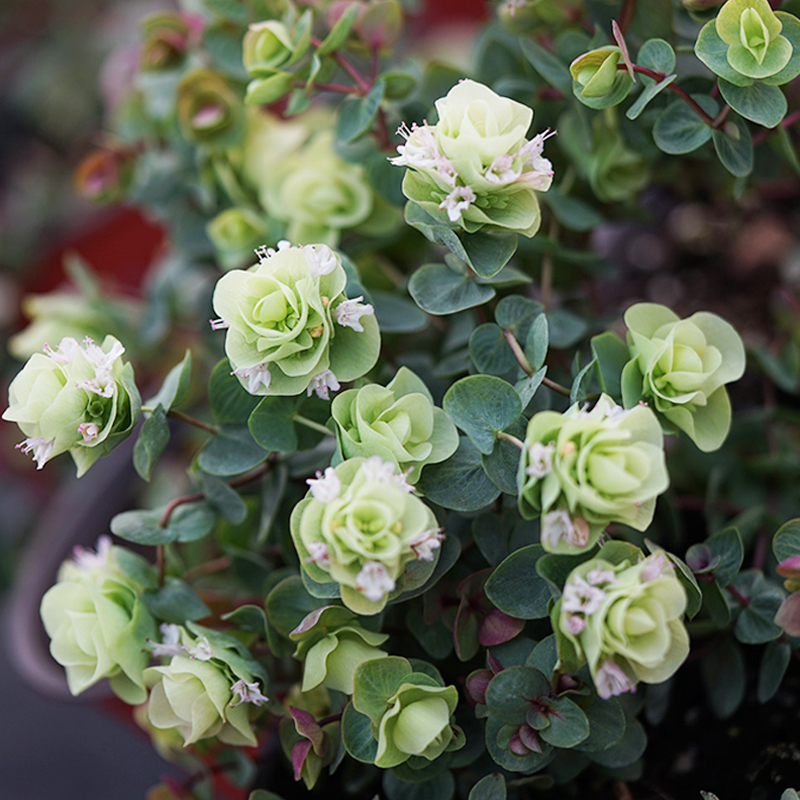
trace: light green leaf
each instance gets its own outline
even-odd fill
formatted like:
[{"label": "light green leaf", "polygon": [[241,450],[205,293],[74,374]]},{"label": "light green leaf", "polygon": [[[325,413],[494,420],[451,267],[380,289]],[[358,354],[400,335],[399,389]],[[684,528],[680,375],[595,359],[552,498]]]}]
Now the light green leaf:
[{"label": "light green leaf", "polygon": [[731,108],[746,119],[769,128],[775,128],[784,118],[788,109],[786,97],[777,86],[773,86],[757,81],[746,87],[740,87],[721,79],[718,82],[721,95]]},{"label": "light green leaf", "polygon": [[408,285],[409,293],[420,308],[431,314],[438,315],[452,314],[487,302],[495,296],[496,292],[491,286],[480,284],[463,274],[458,274],[443,264],[429,264],[421,267],[412,275]]},{"label": "light green leaf", "polygon": [[346,7],[344,11],[319,46],[316,52],[321,56],[338,50],[346,41],[357,19],[360,9],[358,3],[352,3]]},{"label": "light green leaf", "polygon": [[336,140],[346,144],[352,143],[367,133],[372,127],[383,99],[384,88],[385,84],[382,80],[378,80],[366,96],[359,98],[349,98],[342,102],[339,108],[336,129]]},{"label": "light green leaf", "polygon": [[160,404],[165,412],[180,405],[187,397],[191,380],[192,360],[191,351],[187,349],[182,361],[170,370],[157,394],[143,404],[154,409]]},{"label": "light green leaf", "polygon": [[149,481],[154,468],[169,442],[170,434],[165,412],[159,403],[152,414],[145,421],[133,450],[133,463],[136,471],[143,480]]},{"label": "light green leaf", "polygon": [[[669,105],[659,116],[653,129],[653,136],[656,144],[663,152],[673,155],[684,154],[694,151],[711,139],[712,133],[711,129],[683,100],[677,100]],[[705,95],[693,95],[693,99],[713,118],[718,112],[717,103]]]},{"label": "light green leaf", "polygon": [[720,160],[729,172],[738,177],[745,177],[751,173],[753,166],[753,147],[751,135],[746,122],[739,117],[729,117],[721,129],[713,130],[713,140],[715,149]]}]

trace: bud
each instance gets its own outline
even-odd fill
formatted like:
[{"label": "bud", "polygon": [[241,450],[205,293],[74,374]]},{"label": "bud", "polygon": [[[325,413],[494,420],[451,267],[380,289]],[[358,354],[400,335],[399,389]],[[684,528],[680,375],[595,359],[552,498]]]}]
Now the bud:
[{"label": "bud", "polygon": [[248,209],[235,207],[227,209],[219,214],[206,225],[207,234],[215,248],[218,263],[224,271],[243,267],[252,261],[254,250],[267,239],[268,233],[267,222],[259,215]]},{"label": "bud", "polygon": [[377,49],[391,47],[396,44],[402,32],[403,24],[403,12],[401,3],[396,0],[372,0],[359,16],[354,26],[354,30],[367,47]]},{"label": "bud", "polygon": [[119,201],[130,184],[133,173],[133,158],[131,153],[123,150],[105,149],[95,151],[84,158],[74,172],[74,184],[76,192],[81,196],[94,202],[109,203]]},{"label": "bud", "polygon": [[587,52],[575,59],[570,65],[570,73],[580,88],[580,96],[587,98],[599,98],[610,93],[615,84],[618,74],[617,66],[622,56],[620,48],[613,46],[607,46]]},{"label": "bud", "polygon": [[143,39],[140,60],[142,70],[154,72],[180,68],[183,64],[192,32],[189,22],[182,15],[167,13],[157,13],[145,17],[141,24]]},{"label": "bud", "polygon": [[289,32],[284,24],[278,21],[270,20],[251,24],[243,39],[243,62],[250,76],[256,78],[265,78],[271,75],[293,55],[294,46]]},{"label": "bud", "polygon": [[179,84],[177,96],[177,113],[180,130],[185,139],[194,144],[221,147],[233,147],[240,143],[245,131],[244,107],[241,100],[222,76],[207,69],[198,69],[186,76]]}]

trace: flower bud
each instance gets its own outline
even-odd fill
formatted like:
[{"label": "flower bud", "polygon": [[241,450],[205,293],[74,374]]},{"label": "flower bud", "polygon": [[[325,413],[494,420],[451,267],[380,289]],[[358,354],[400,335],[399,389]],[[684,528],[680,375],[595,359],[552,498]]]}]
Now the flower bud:
[{"label": "flower bud", "polygon": [[622,374],[622,391],[624,404],[629,407],[644,398],[667,423],[685,432],[701,451],[708,452],[718,449],[726,438],[731,422],[731,407],[725,385],[741,378],[745,367],[745,352],[741,339],[733,327],[716,315],[699,311],[683,321],[664,305],[641,303],[628,308],[624,318],[629,330],[627,338],[632,360],[625,367]]},{"label": "flower bud", "polygon": [[368,615],[379,613],[389,598],[400,594],[407,565],[422,575],[433,571],[442,537],[434,514],[421,500],[410,493],[413,489],[391,464],[375,456],[368,459],[356,458],[350,459],[308,481],[311,488],[309,495],[296,506],[291,516],[291,533],[304,569],[312,580],[323,583],[340,583],[342,600],[346,606],[357,613]]},{"label": "flower bud", "polygon": [[256,78],[267,78],[293,55],[294,45],[288,30],[284,24],[278,21],[270,20],[251,24],[243,39],[243,62],[250,76]]},{"label": "flower bud", "polygon": [[133,173],[133,162],[131,153],[122,150],[104,149],[95,151],[84,158],[74,172],[74,184],[76,192],[83,197],[95,202],[108,203],[119,201],[130,184]]},{"label": "flower bud", "polygon": [[199,69],[186,76],[179,84],[176,104],[179,127],[184,138],[191,143],[219,147],[233,147],[240,143],[245,131],[244,107],[241,100],[222,76],[207,69]]},{"label": "flower bud", "polygon": [[117,556],[121,548],[113,547],[109,536],[99,539],[97,553],[76,548],[74,560],[64,562],[59,572],[58,582],[46,592],[41,602],[40,613],[46,632],[51,639],[50,651],[54,659],[65,668],[70,692],[76,696],[104,678],[109,678],[112,690],[126,703],[139,704],[147,698],[142,674],[150,661],[145,642],[156,634],[156,622],[141,600],[143,587],[126,576],[119,567]]},{"label": "flower bud", "polygon": [[392,461],[403,471],[410,468],[409,481],[416,482],[424,465],[443,461],[453,454],[458,446],[458,433],[455,426],[442,410],[434,406],[433,399],[424,382],[403,366],[385,388],[371,383],[357,390],[349,390],[338,395],[332,404],[331,413],[336,424],[339,447],[344,458],[376,455],[387,461]]},{"label": "flower bud", "polygon": [[403,11],[401,3],[397,0],[373,0],[369,4],[365,4],[365,9],[359,16],[354,26],[354,30],[367,47],[377,49],[391,47],[396,44],[402,32],[403,24]]},{"label": "flower bud", "polygon": [[686,593],[671,564],[663,553],[654,554],[632,565],[626,560],[616,565],[603,559],[603,549],[598,558],[585,562],[571,572],[565,583],[557,618],[559,636],[565,637],[588,663],[598,693],[603,699],[636,689],[636,682],[662,683],[675,673],[689,654],[689,638],[681,618],[686,608]]},{"label": "flower bud", "polygon": [[219,326],[227,328],[225,349],[235,374],[251,394],[295,395],[305,391],[328,399],[330,389],[338,389],[341,382],[353,380],[365,374],[377,361],[380,337],[372,306],[348,299],[345,294],[347,279],[339,257],[325,245],[293,247],[282,241],[277,251],[268,250],[260,254],[260,263],[248,270],[231,270],[218,281],[213,298],[214,310],[220,316]]},{"label": "flower bud", "polygon": [[398,147],[399,157],[390,160],[393,165],[409,167],[403,182],[403,191],[407,198],[447,225],[472,233],[482,229],[515,231],[531,238],[538,229],[541,217],[536,192],[549,190],[553,174],[551,162],[541,156],[547,133],[539,134],[529,141],[526,136],[533,117],[531,109],[510,99],[498,95],[486,86],[470,80],[463,80],[435,103],[440,121],[435,125],[413,125],[410,130],[404,125],[398,131],[406,141]]},{"label": "flower bud", "polygon": [[192,32],[192,28],[186,18],[178,14],[158,13],[145,17],[141,25],[143,41],[140,57],[141,68],[145,71],[160,71],[178,68],[183,65]]},{"label": "flower bud", "polygon": [[224,270],[241,268],[252,261],[253,251],[268,238],[267,223],[262,217],[248,209],[235,207],[227,209],[219,214],[207,224],[206,230],[208,236],[215,248],[219,265]]},{"label": "flower bud", "polygon": [[134,381],[132,367],[120,360],[125,348],[113,336],[107,336],[102,346],[95,345],[87,336],[82,345],[67,336],[55,350],[45,344],[45,352],[34,354],[9,386],[9,406],[2,415],[3,419],[16,422],[27,438],[17,447],[27,453],[31,452],[39,470],[52,457],[69,451],[76,465],[79,478],[101,456],[106,454],[129,435],[138,419],[141,401]]},{"label": "flower bud", "polygon": [[626,411],[603,394],[591,411],[581,410],[577,403],[563,414],[551,411],[537,413],[529,422],[518,474],[520,512],[526,519],[541,513],[541,545],[549,552],[572,554],[584,551],[596,542],[605,526],[612,522],[621,522],[643,532],[653,519],[656,497],[668,488],[669,480],[665,464],[662,432],[656,416],[647,406],[640,405]]},{"label": "flower bud", "polygon": [[617,77],[617,66],[622,56],[620,48],[613,46],[607,46],[590,51],[576,58],[570,65],[570,73],[580,87],[580,93],[582,97],[591,98],[601,97],[609,93],[615,84]]}]

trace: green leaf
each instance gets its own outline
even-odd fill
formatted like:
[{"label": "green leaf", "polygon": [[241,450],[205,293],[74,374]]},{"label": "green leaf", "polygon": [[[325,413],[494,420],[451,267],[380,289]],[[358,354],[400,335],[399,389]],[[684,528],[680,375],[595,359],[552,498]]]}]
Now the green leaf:
[{"label": "green leaf", "polygon": [[255,634],[260,638],[265,639],[267,635],[267,621],[264,609],[260,606],[250,604],[236,608],[234,611],[221,615],[221,620],[233,622],[236,627]]},{"label": "green leaf", "polygon": [[576,703],[567,697],[562,696],[553,701],[553,707],[548,716],[551,724],[540,731],[539,735],[545,741],[558,748],[573,748],[588,738],[590,731],[589,722],[586,715]]},{"label": "green leaf", "polygon": [[429,464],[423,471],[416,488],[432,502],[448,509],[468,513],[485,507],[496,500],[501,490],[489,479],[482,465],[481,454],[468,438],[462,436],[458,449],[454,455],[440,464]]},{"label": "green leaf", "polygon": [[395,294],[372,289],[370,296],[381,333],[410,333],[422,330],[428,325],[428,318],[420,309],[408,300]]},{"label": "green leaf", "polygon": [[469,353],[476,368],[479,372],[499,376],[507,374],[517,366],[517,361],[500,327],[493,323],[486,323],[478,327],[473,331],[469,341]]},{"label": "green leaf", "polygon": [[363,662],[355,669],[354,678],[353,705],[356,710],[365,715],[377,726],[388,707],[387,700],[394,695],[399,687],[413,671],[408,661],[404,658],[389,656],[390,657]]},{"label": "green leaf", "polygon": [[517,250],[518,235],[511,233],[492,233],[478,232],[464,236],[462,243],[468,257],[469,263],[477,276],[484,279],[491,278],[503,269]]},{"label": "green leaf", "polygon": [[570,392],[570,404],[583,403],[587,396],[597,358],[593,358],[587,365],[582,368],[573,381]]},{"label": "green leaf", "polygon": [[291,91],[295,78],[293,74],[288,72],[279,71],[268,77],[251,81],[247,86],[245,97],[245,103],[251,105],[269,105],[281,99]]},{"label": "green leaf", "polygon": [[552,186],[546,194],[541,195],[542,199],[550,209],[558,221],[569,230],[580,231],[586,231],[594,229],[604,222],[602,215],[584,201],[560,193],[556,186]]},{"label": "green leaf", "polygon": [[764,650],[760,664],[757,691],[759,703],[766,703],[775,695],[780,686],[791,659],[791,645],[787,642],[771,641]]},{"label": "green leaf", "polygon": [[783,635],[783,630],[773,622],[774,618],[784,599],[781,591],[776,587],[767,587],[766,590],[751,597],[749,605],[743,608],[736,621],[734,629],[734,634],[737,640],[745,644],[763,644],[777,639]]},{"label": "green leaf", "polygon": [[346,41],[357,19],[360,8],[357,3],[349,4],[336,22],[318,48],[317,53],[321,56],[338,50]]},{"label": "green leaf", "polygon": [[524,352],[531,366],[534,370],[538,370],[542,368],[546,358],[549,346],[549,325],[545,314],[541,314],[535,318],[528,332],[524,345]]},{"label": "green leaf", "polygon": [[746,678],[745,665],[741,647],[728,635],[716,642],[714,647],[700,659],[701,674],[712,710],[719,718],[724,719],[731,716],[739,706],[744,698]]},{"label": "green leaf", "polygon": [[215,366],[210,378],[208,391],[212,414],[220,424],[242,424],[246,423],[250,415],[259,402],[260,398],[249,394],[242,386],[236,377],[231,374],[231,367],[228,359],[224,359]]},{"label": "green leaf", "polygon": [[601,391],[615,399],[620,404],[622,400],[621,381],[622,370],[631,357],[627,345],[615,334],[609,331],[591,338],[591,347],[595,362],[595,369]]},{"label": "green leaf", "polygon": [[[516,445],[508,441],[500,440],[496,444],[491,454],[482,456],[482,463],[487,475],[498,488],[506,494],[516,497],[517,491],[517,475],[520,459],[520,450]],[[524,417],[520,417],[518,421],[512,425],[508,432],[518,438],[524,438],[526,426],[526,421]]]},{"label": "green leaf", "polygon": [[540,545],[534,544],[520,549],[510,554],[494,571],[487,581],[485,587],[486,595],[497,608],[513,617],[520,619],[538,619],[547,617],[549,613],[548,606],[553,596],[548,583],[536,573],[536,563],[544,552]]},{"label": "green leaf", "polygon": [[[454,778],[450,770],[445,770],[422,782],[410,782],[402,780],[392,770],[386,770],[383,775],[382,784],[387,800],[430,800],[434,798],[438,800],[451,800],[455,792],[456,787]],[[400,767],[409,767],[407,762]]]},{"label": "green leaf", "polygon": [[749,86],[743,87],[737,86],[720,78],[718,82],[721,95],[731,108],[746,119],[769,128],[775,128],[784,118],[788,109],[786,97],[777,86],[773,86],[757,81]]},{"label": "green leaf", "polygon": [[377,756],[378,743],[372,734],[370,718],[356,710],[351,701],[345,708],[341,722],[341,734],[344,745],[348,753],[355,759],[363,763],[373,764]]},{"label": "green leaf", "polygon": [[246,472],[263,463],[269,455],[269,451],[264,449],[254,441],[246,425],[225,426],[218,435],[212,438],[198,456],[198,464],[203,471],[212,475],[221,476],[237,475]]},{"label": "green leaf", "polygon": [[720,562],[713,571],[714,577],[721,587],[727,586],[737,575],[742,565],[744,554],[744,548],[738,531],[731,527],[712,535],[705,543],[710,550],[712,559],[716,556],[720,556]]},{"label": "green leaf", "polygon": [[405,207],[405,221],[411,226],[417,229],[431,242],[441,244],[448,248],[459,260],[469,264],[469,257],[461,241],[454,231],[443,223],[425,212],[422,208],[413,202],[408,202]]},{"label": "green leaf", "polygon": [[[669,105],[659,116],[653,128],[653,136],[656,144],[663,152],[673,155],[684,154],[694,151],[712,138],[712,130],[683,100],[677,100]],[[692,95],[693,99],[712,117],[716,116],[718,107],[716,102],[704,95]]]},{"label": "green leaf", "polygon": [[675,69],[676,61],[675,53],[671,45],[667,41],[657,38],[645,41],[640,48],[637,55],[637,64],[644,67],[660,73],[669,74]]},{"label": "green leaf", "polygon": [[695,44],[695,55],[717,75],[726,80],[737,85],[746,86],[752,83],[752,79],[742,75],[733,68],[728,61],[727,56],[729,45],[720,38],[716,30],[715,20],[711,20],[702,27]]},{"label": "green leaf", "polygon": [[421,267],[412,275],[408,285],[409,293],[419,307],[428,313],[435,315],[452,314],[487,302],[495,296],[496,292],[491,286],[479,284],[465,274],[460,275],[443,264],[429,264]]},{"label": "green leaf", "polygon": [[291,397],[268,396],[263,398],[248,419],[248,428],[255,442],[265,450],[290,453],[296,451],[298,447],[298,437],[295,429],[294,416],[296,409],[296,400]]},{"label": "green leaf", "polygon": [[644,729],[636,719],[628,721],[623,735],[620,740],[610,747],[601,751],[591,752],[590,757],[593,762],[610,769],[619,769],[635,762],[643,755],[647,744],[647,739]]},{"label": "green leaf", "polygon": [[600,110],[612,107],[622,102],[628,95],[632,89],[633,83],[629,75],[626,71],[618,72],[610,89],[601,95],[597,96],[586,96],[583,92],[583,86],[575,80],[573,83],[573,95],[584,105],[595,110]]},{"label": "green leaf", "polygon": [[504,777],[500,774],[494,773],[483,778],[472,788],[467,800],[506,800],[507,796],[507,791]]},{"label": "green leaf", "polygon": [[773,551],[776,558],[779,562],[795,556],[800,555],[800,518],[787,521],[776,533],[773,540]]},{"label": "green leaf", "polygon": [[111,532],[123,539],[139,544],[151,546],[179,541],[184,542],[192,541],[202,538],[210,533],[216,521],[216,516],[205,503],[194,503],[179,506],[170,514],[169,525],[165,527],[159,526],[164,509],[124,511],[112,518],[110,525]]},{"label": "green leaf", "polygon": [[164,451],[169,441],[170,433],[164,409],[159,403],[152,414],[145,420],[133,451],[133,463],[136,471],[143,480],[149,481],[154,468]]},{"label": "green leaf", "polygon": [[187,349],[182,361],[170,370],[157,394],[145,402],[145,406],[156,408],[160,403],[165,413],[174,407],[181,405],[185,400],[188,394],[191,380],[192,360],[191,351]]},{"label": "green leaf", "polygon": [[550,692],[550,681],[538,670],[523,666],[514,666],[500,672],[491,679],[486,691],[486,701],[490,714],[497,719],[507,724],[521,725],[526,723],[526,717],[532,702]]},{"label": "green leaf", "polygon": [[573,81],[568,68],[558,57],[531,39],[525,37],[519,39],[519,44],[523,54],[539,75],[552,86],[568,98],[571,93]]},{"label": "green leaf", "polygon": [[336,140],[345,144],[352,143],[367,133],[372,127],[383,99],[385,83],[379,79],[366,96],[359,98],[350,97],[343,101],[339,107],[336,128]]},{"label": "green leaf", "polygon": [[248,800],[284,800],[280,796],[268,791],[259,789],[259,790],[254,791],[249,795]]},{"label": "green leaf", "polygon": [[509,329],[522,344],[526,342],[531,325],[543,313],[543,306],[539,303],[521,295],[509,295],[500,301],[495,310],[495,318],[497,325],[504,329]]},{"label": "green leaf", "polygon": [[576,314],[564,308],[559,308],[547,313],[547,317],[549,329],[549,339],[550,347],[556,349],[568,349],[578,343],[586,334],[588,330],[588,323]]},{"label": "green leaf", "polygon": [[547,372],[547,368],[545,365],[536,373],[519,381],[515,385],[515,389],[520,396],[522,402],[523,408],[526,408],[541,385]]},{"label": "green leaf", "polygon": [[712,622],[719,628],[726,628],[730,621],[730,609],[716,581],[704,581],[699,583],[703,598],[703,607],[709,615]]},{"label": "green leaf", "polygon": [[588,738],[581,742],[578,749],[584,752],[597,752],[607,750],[614,746],[624,735],[626,728],[626,722],[625,715],[618,700],[611,698],[605,700],[597,697],[585,712],[589,722],[590,731]]},{"label": "green leaf", "polygon": [[309,613],[326,604],[309,594],[305,588],[299,576],[291,576],[279,582],[269,593],[266,600],[266,613],[269,621],[282,635],[287,636],[298,626]]},{"label": "green leaf", "polygon": [[678,77],[674,72],[662,80],[657,82],[646,76],[641,76],[644,87],[634,103],[629,108],[626,113],[626,117],[631,120],[637,119],[641,114],[649,103],[663,91]]},{"label": "green leaf", "polygon": [[735,176],[742,177],[749,175],[753,167],[753,147],[751,135],[746,122],[739,117],[729,117],[722,127],[713,131],[713,140],[715,149],[722,164]]},{"label": "green leaf", "polygon": [[531,774],[542,769],[553,759],[554,753],[552,746],[546,743],[542,743],[542,752],[538,753],[534,751],[525,756],[520,757],[512,753],[505,747],[501,747],[498,741],[498,736],[502,734],[504,723],[494,717],[490,716],[486,722],[485,733],[486,747],[493,760],[501,767],[511,772],[519,772],[525,774]]},{"label": "green leaf", "polygon": [[462,379],[453,385],[444,396],[443,407],[448,416],[468,435],[478,450],[484,454],[490,454],[495,446],[497,432],[506,430],[522,413],[521,400],[513,386],[498,378],[485,375],[476,375]]},{"label": "green leaf", "polygon": [[180,624],[201,619],[210,615],[211,611],[187,583],[175,577],[168,576],[165,580],[164,585],[157,589],[149,590],[143,593],[142,598],[149,611],[158,619],[169,623]]},{"label": "green leaf", "polygon": [[247,516],[247,505],[237,491],[226,482],[216,477],[203,473],[201,479],[202,492],[212,509],[234,525],[239,525],[244,522]]},{"label": "green leaf", "polygon": [[151,564],[140,555],[126,548],[119,547],[115,552],[115,558],[118,566],[125,575],[146,588],[154,588],[156,584],[155,581],[155,567]]}]

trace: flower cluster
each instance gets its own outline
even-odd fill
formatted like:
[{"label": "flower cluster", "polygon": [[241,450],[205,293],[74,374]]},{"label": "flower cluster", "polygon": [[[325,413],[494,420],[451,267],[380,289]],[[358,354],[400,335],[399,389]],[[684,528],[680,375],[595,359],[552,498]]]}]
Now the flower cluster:
[{"label": "flower cluster", "polygon": [[377,361],[380,337],[372,306],[345,297],[347,278],[338,256],[325,245],[292,246],[282,241],[277,251],[270,249],[259,253],[260,262],[250,269],[230,271],[218,281],[213,298],[214,309],[220,318],[212,322],[213,327],[227,329],[225,348],[235,375],[251,394],[295,395],[305,391],[327,398],[330,389],[338,389],[341,382],[352,380],[365,374]]},{"label": "flower cluster", "polygon": [[518,473],[519,505],[522,516],[529,518],[541,513],[541,544],[547,551],[561,553],[575,553],[584,550],[596,542],[605,526],[611,522],[621,522],[644,531],[653,518],[656,497],[667,489],[669,481],[664,459],[662,432],[656,416],[647,406],[641,405],[625,411],[604,394],[591,411],[582,410],[576,405],[563,414],[550,411],[540,412],[530,420]]},{"label": "flower cluster", "polygon": [[689,638],[682,621],[686,605],[686,593],[671,564],[662,553],[651,555],[632,565],[626,560],[616,564],[604,560],[602,549],[599,557],[585,562],[572,571],[566,582],[557,611],[559,635],[564,636],[588,664],[599,696],[605,698],[635,690],[636,682],[659,683],[670,678],[688,656]]},{"label": "flower cluster", "polygon": [[45,344],[44,354],[35,353],[9,386],[9,406],[2,415],[3,419],[16,422],[27,438],[17,447],[26,453],[31,453],[40,470],[49,459],[68,451],[76,464],[79,478],[101,456],[109,452],[121,441],[129,435],[139,416],[141,402],[133,377],[132,368],[120,359],[126,349],[113,336],[107,336],[101,347],[87,336],[82,343],[66,336],[55,349]]},{"label": "flower cluster", "polygon": [[363,614],[375,614],[384,607],[389,597],[401,591],[404,572],[410,563],[418,564],[425,575],[433,569],[442,537],[435,516],[423,502],[412,494],[413,486],[407,483],[405,475],[397,472],[394,464],[375,456],[368,459],[352,458],[308,481],[310,494],[294,508],[291,520],[292,536],[305,570],[312,580],[324,583],[334,581],[340,584],[342,600],[348,608]]},{"label": "flower cluster", "polygon": [[542,156],[544,141],[554,133],[542,133],[529,140],[525,138],[533,117],[532,110],[521,104],[498,95],[486,86],[470,80],[463,80],[435,104],[439,118],[437,125],[412,125],[411,129],[404,126],[398,131],[406,141],[398,147],[399,156],[390,160],[393,165],[409,167],[402,186],[405,196],[433,216],[470,233],[483,229],[516,231],[531,238],[538,230],[541,218],[536,192],[547,191],[553,179],[552,164]]}]

